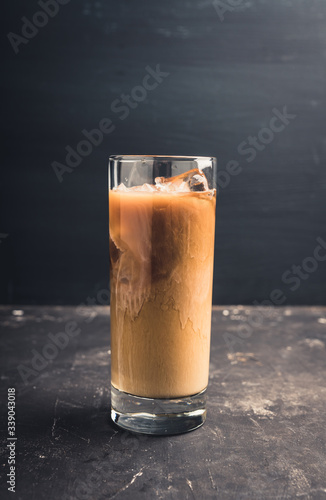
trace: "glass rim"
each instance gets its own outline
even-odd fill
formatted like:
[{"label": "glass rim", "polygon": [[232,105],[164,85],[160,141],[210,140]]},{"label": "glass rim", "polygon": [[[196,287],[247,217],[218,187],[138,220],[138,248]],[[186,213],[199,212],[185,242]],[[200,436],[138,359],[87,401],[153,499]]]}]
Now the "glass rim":
[{"label": "glass rim", "polygon": [[210,156],[193,156],[171,155],[110,155],[109,158],[111,160],[127,160],[131,161],[140,160],[144,158],[149,159],[157,159],[155,158],[164,159],[176,159],[180,161],[184,160],[187,161],[191,160],[194,161],[199,160],[203,160],[216,161],[216,157]]}]

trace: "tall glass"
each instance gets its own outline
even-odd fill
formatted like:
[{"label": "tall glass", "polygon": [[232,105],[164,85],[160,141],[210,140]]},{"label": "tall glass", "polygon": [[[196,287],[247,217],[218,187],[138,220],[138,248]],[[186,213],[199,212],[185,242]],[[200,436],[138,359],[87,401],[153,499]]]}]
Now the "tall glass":
[{"label": "tall glass", "polygon": [[174,434],[192,430],[203,424],[206,418],[206,389],[208,384],[210,344],[215,218],[216,194],[216,159],[208,157],[154,156],[111,156],[109,160],[109,225],[110,247],[111,321],[111,419],[120,426],[131,431],[149,434]]}]

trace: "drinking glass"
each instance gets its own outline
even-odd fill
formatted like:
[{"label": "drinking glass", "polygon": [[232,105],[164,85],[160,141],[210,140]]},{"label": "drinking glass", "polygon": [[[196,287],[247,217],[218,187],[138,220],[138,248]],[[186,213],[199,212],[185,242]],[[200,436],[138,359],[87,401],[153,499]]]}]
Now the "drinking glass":
[{"label": "drinking glass", "polygon": [[203,424],[206,418],[206,393],[209,371],[216,193],[216,159],[211,157],[151,156],[124,156],[110,156],[109,163],[109,225],[111,305],[110,309],[111,329],[111,419],[123,429],[146,434],[176,434],[192,430]]}]

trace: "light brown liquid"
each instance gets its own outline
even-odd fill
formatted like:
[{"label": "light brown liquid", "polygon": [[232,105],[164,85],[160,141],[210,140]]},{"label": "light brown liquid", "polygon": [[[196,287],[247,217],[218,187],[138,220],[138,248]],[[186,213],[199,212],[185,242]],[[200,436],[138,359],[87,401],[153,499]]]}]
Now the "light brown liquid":
[{"label": "light brown liquid", "polygon": [[137,396],[163,398],[174,398],[196,394],[206,388],[208,382],[211,318],[215,215],[215,193],[209,192],[171,193],[156,192],[152,193],[132,191],[124,192],[110,190],[109,196],[109,210],[111,278],[111,347],[112,355],[111,382],[117,389]]}]

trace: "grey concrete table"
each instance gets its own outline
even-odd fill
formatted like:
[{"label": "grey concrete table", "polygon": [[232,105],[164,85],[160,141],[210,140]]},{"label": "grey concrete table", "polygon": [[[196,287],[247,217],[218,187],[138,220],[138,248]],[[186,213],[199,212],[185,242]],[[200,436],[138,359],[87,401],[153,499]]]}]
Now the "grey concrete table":
[{"label": "grey concrete table", "polygon": [[[110,421],[109,366],[109,308],[35,307],[0,307],[1,331],[1,465],[2,475],[0,498],[33,499],[202,499],[326,499],[326,347],[326,307],[258,309],[239,307],[215,307],[213,313],[210,382],[208,393],[208,417],[204,426],[191,433],[170,437],[137,436],[120,430]],[[7,491],[8,457],[7,402],[8,388],[15,388],[15,468],[16,494]]]}]

